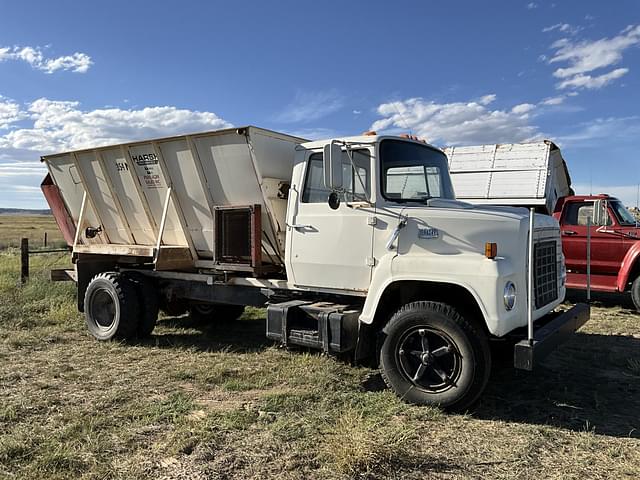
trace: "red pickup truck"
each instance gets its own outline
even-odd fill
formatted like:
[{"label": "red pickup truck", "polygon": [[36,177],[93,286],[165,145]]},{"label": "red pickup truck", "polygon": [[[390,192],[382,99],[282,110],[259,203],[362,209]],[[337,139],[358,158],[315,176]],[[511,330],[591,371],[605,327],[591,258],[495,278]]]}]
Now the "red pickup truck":
[{"label": "red pickup truck", "polygon": [[640,311],[640,230],[637,220],[617,198],[604,194],[588,196],[568,196],[558,200],[553,215],[560,223],[563,249],[567,271],[567,288],[583,289],[587,288],[587,249],[588,233],[590,233],[590,281],[592,290],[606,292],[630,292],[635,307]]}]

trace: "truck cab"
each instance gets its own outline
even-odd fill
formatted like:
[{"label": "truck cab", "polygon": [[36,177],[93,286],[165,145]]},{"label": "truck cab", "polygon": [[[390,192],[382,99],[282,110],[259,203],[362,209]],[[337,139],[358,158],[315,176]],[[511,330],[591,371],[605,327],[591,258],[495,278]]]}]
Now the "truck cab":
[{"label": "truck cab", "polygon": [[[296,288],[348,292],[367,295],[361,321],[373,322],[377,302],[388,288],[398,288],[399,282],[413,282],[416,288],[421,288],[419,282],[429,282],[431,288],[459,289],[462,295],[472,298],[485,320],[489,334],[500,336],[526,324],[525,253],[529,227],[527,213],[517,209],[475,206],[456,200],[448,171],[446,156],[439,150],[416,139],[372,135],[301,144],[295,160],[287,212],[287,277]],[[559,231],[556,222],[548,216],[535,214],[536,242],[553,242],[555,247],[553,296],[537,302],[535,317],[541,317],[553,309],[564,299],[564,279],[561,264]],[[334,167],[334,178],[324,177],[331,166],[323,157],[332,144],[340,148],[341,168]],[[516,308],[505,310],[503,296],[507,284],[515,285]],[[497,254],[490,259],[485,256],[485,245],[496,244]],[[333,190],[340,198],[339,205],[330,206],[328,199]]]},{"label": "truck cab", "polygon": [[638,263],[640,251],[640,230],[636,218],[627,209],[619,199],[605,194],[572,196],[566,197],[559,201],[553,215],[560,222],[564,256],[567,268],[567,288],[586,289],[589,274],[590,288],[596,291],[611,292],[630,292],[636,308],[640,310],[640,264]]}]

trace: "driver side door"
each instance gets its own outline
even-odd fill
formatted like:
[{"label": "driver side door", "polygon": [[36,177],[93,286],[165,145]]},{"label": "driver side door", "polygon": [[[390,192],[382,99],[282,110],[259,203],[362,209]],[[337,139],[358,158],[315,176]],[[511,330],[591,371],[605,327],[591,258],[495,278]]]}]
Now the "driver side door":
[{"label": "driver side door", "polygon": [[310,153],[306,160],[302,186],[297,186],[296,211],[291,215],[287,231],[291,237],[289,254],[294,283],[298,286],[358,291],[366,291],[369,287],[373,265],[372,255],[373,227],[371,220],[375,212],[374,208],[356,200],[364,196],[369,198],[371,190],[371,156],[368,149],[354,150],[354,162],[367,191],[364,191],[345,152],[343,152],[343,176],[345,188],[339,207],[335,210],[330,208],[327,201],[330,191],[324,186],[323,161],[323,152]]}]

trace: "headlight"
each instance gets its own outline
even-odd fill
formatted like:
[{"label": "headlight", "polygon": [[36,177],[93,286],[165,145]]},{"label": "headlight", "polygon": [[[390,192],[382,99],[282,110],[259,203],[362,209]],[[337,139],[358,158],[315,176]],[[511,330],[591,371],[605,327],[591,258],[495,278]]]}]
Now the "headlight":
[{"label": "headlight", "polygon": [[514,283],[509,280],[505,285],[504,289],[504,293],[503,297],[505,309],[509,311],[513,309],[516,303],[516,287]]}]

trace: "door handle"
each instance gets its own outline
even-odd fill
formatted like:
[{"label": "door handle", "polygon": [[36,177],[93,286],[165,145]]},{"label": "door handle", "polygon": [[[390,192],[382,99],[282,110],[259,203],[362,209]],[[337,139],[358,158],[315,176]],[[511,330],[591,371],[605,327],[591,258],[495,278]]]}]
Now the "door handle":
[{"label": "door handle", "polygon": [[574,231],[568,230],[564,230],[563,229],[562,234],[567,235],[575,235],[578,234]]},{"label": "door handle", "polygon": [[289,227],[295,229],[299,229],[312,228],[312,225],[308,224],[294,224],[290,225],[286,225]]}]

